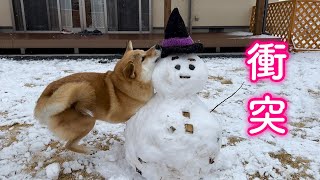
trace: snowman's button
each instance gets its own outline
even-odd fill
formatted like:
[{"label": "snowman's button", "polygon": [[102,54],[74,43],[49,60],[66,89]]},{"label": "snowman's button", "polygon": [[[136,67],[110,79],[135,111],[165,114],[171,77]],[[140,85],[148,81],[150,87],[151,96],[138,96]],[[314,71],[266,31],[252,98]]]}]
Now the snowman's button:
[{"label": "snowman's button", "polygon": [[213,160],[215,159],[210,157],[209,160],[209,164],[213,164],[215,161]]},{"label": "snowman's button", "polygon": [[182,114],[183,116],[190,119],[190,112],[183,111]]},{"label": "snowman's button", "polygon": [[191,124],[185,124],[185,131],[188,133],[193,134],[193,125]]}]

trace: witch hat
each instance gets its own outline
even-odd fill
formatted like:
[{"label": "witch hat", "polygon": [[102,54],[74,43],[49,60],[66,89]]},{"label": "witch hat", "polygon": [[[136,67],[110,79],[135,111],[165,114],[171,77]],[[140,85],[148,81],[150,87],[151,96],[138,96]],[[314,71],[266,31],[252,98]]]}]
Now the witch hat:
[{"label": "witch hat", "polygon": [[175,8],[172,12],[169,18],[165,31],[165,39],[161,42],[162,52],[161,57],[163,58],[169,55],[174,54],[184,54],[197,53],[202,52],[204,46],[200,43],[195,43],[189,35],[187,29],[183,20],[179,12],[178,8]]}]

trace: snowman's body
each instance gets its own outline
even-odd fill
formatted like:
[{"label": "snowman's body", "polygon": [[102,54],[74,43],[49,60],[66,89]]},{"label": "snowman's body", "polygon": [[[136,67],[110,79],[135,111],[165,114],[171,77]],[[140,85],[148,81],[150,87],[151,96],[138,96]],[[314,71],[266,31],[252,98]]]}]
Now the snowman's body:
[{"label": "snowman's body", "polygon": [[156,90],[157,94],[128,121],[126,131],[126,157],[129,163],[148,180],[159,179],[200,179],[208,174],[220,149],[221,143],[221,129],[217,118],[214,118],[207,108],[195,94],[202,89],[207,79],[207,70],[203,61],[198,56],[192,55],[184,55],[168,56],[167,58],[161,59],[154,72],[153,77],[153,83]]}]

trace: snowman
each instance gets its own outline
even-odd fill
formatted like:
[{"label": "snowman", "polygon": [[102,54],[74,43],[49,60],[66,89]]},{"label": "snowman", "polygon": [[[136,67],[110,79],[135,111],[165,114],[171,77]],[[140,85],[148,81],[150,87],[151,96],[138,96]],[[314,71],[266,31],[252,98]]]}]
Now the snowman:
[{"label": "snowman", "polygon": [[157,65],[153,73],[152,80],[156,93],[153,98],[132,117],[127,123],[125,134],[126,142],[125,141],[126,158],[130,165],[139,173],[148,180],[186,179],[191,180],[197,180],[208,176],[211,169],[220,150],[221,144],[221,128],[216,117],[212,115],[204,104],[198,97],[196,93],[202,90],[208,78],[208,74],[206,65],[198,56],[193,54],[201,51],[203,47],[201,43],[194,43],[187,31],[184,23],[177,8],[172,11],[165,32],[165,38],[162,43],[162,56]]}]

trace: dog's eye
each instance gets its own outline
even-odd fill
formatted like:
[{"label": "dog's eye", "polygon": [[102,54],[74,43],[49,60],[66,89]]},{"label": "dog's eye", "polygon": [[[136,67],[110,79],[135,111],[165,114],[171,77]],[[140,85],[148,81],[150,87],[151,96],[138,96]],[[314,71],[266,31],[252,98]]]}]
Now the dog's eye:
[{"label": "dog's eye", "polygon": [[143,56],[141,61],[142,63],[145,59],[145,56]]}]

